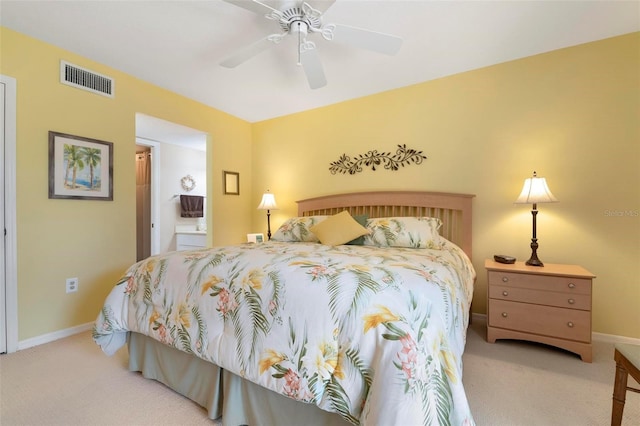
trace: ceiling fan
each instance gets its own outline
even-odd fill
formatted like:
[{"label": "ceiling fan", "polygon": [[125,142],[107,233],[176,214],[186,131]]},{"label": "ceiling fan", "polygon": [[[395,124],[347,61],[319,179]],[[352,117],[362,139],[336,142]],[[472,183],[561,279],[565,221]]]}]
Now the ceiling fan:
[{"label": "ceiling fan", "polygon": [[224,0],[224,1],[263,16],[278,23],[283,32],[271,34],[241,49],[222,61],[220,65],[229,68],[233,68],[241,64],[267,49],[278,44],[287,36],[296,37],[298,42],[298,64],[302,66],[311,89],[321,88],[327,83],[322,64],[315,43],[307,38],[311,35],[318,33],[326,40],[345,44],[389,55],[393,55],[398,52],[402,43],[402,38],[392,35],[340,24],[322,24],[322,15],[330,6],[334,4],[336,0],[281,1],[277,9],[269,5],[265,1],[251,0]]}]

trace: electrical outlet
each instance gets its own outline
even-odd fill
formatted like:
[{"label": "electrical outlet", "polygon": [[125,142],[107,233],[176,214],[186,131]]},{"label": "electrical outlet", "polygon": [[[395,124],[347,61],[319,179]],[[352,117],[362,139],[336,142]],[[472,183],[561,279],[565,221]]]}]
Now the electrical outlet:
[{"label": "electrical outlet", "polygon": [[67,278],[66,281],[66,293],[76,292],[78,289],[79,282],[78,278]]}]

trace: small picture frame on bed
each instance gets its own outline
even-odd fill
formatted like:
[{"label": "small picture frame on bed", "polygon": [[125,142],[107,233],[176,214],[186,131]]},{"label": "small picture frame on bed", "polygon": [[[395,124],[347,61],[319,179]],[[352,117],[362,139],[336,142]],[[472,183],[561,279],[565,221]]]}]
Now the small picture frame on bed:
[{"label": "small picture frame on bed", "polygon": [[261,233],[250,233],[252,234],[247,234],[247,242],[252,243],[260,243],[264,242],[264,235]]}]

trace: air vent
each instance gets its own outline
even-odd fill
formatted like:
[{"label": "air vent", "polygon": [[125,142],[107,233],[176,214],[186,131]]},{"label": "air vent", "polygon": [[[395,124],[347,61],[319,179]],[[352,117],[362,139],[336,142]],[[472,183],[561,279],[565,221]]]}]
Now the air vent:
[{"label": "air vent", "polygon": [[61,61],[60,75],[61,83],[94,93],[113,98],[114,96],[114,91],[115,81],[111,78],[94,72],[72,64],[65,61]]}]

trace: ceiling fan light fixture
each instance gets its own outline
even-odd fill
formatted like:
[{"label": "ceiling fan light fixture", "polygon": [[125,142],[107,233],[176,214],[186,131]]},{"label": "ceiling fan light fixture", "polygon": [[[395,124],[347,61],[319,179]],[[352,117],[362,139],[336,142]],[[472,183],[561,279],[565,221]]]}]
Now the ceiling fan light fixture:
[{"label": "ceiling fan light fixture", "polygon": [[290,27],[290,33],[295,33],[299,34],[303,37],[307,35],[308,35],[308,29],[309,27],[307,23],[301,20],[300,20],[293,22]]}]

